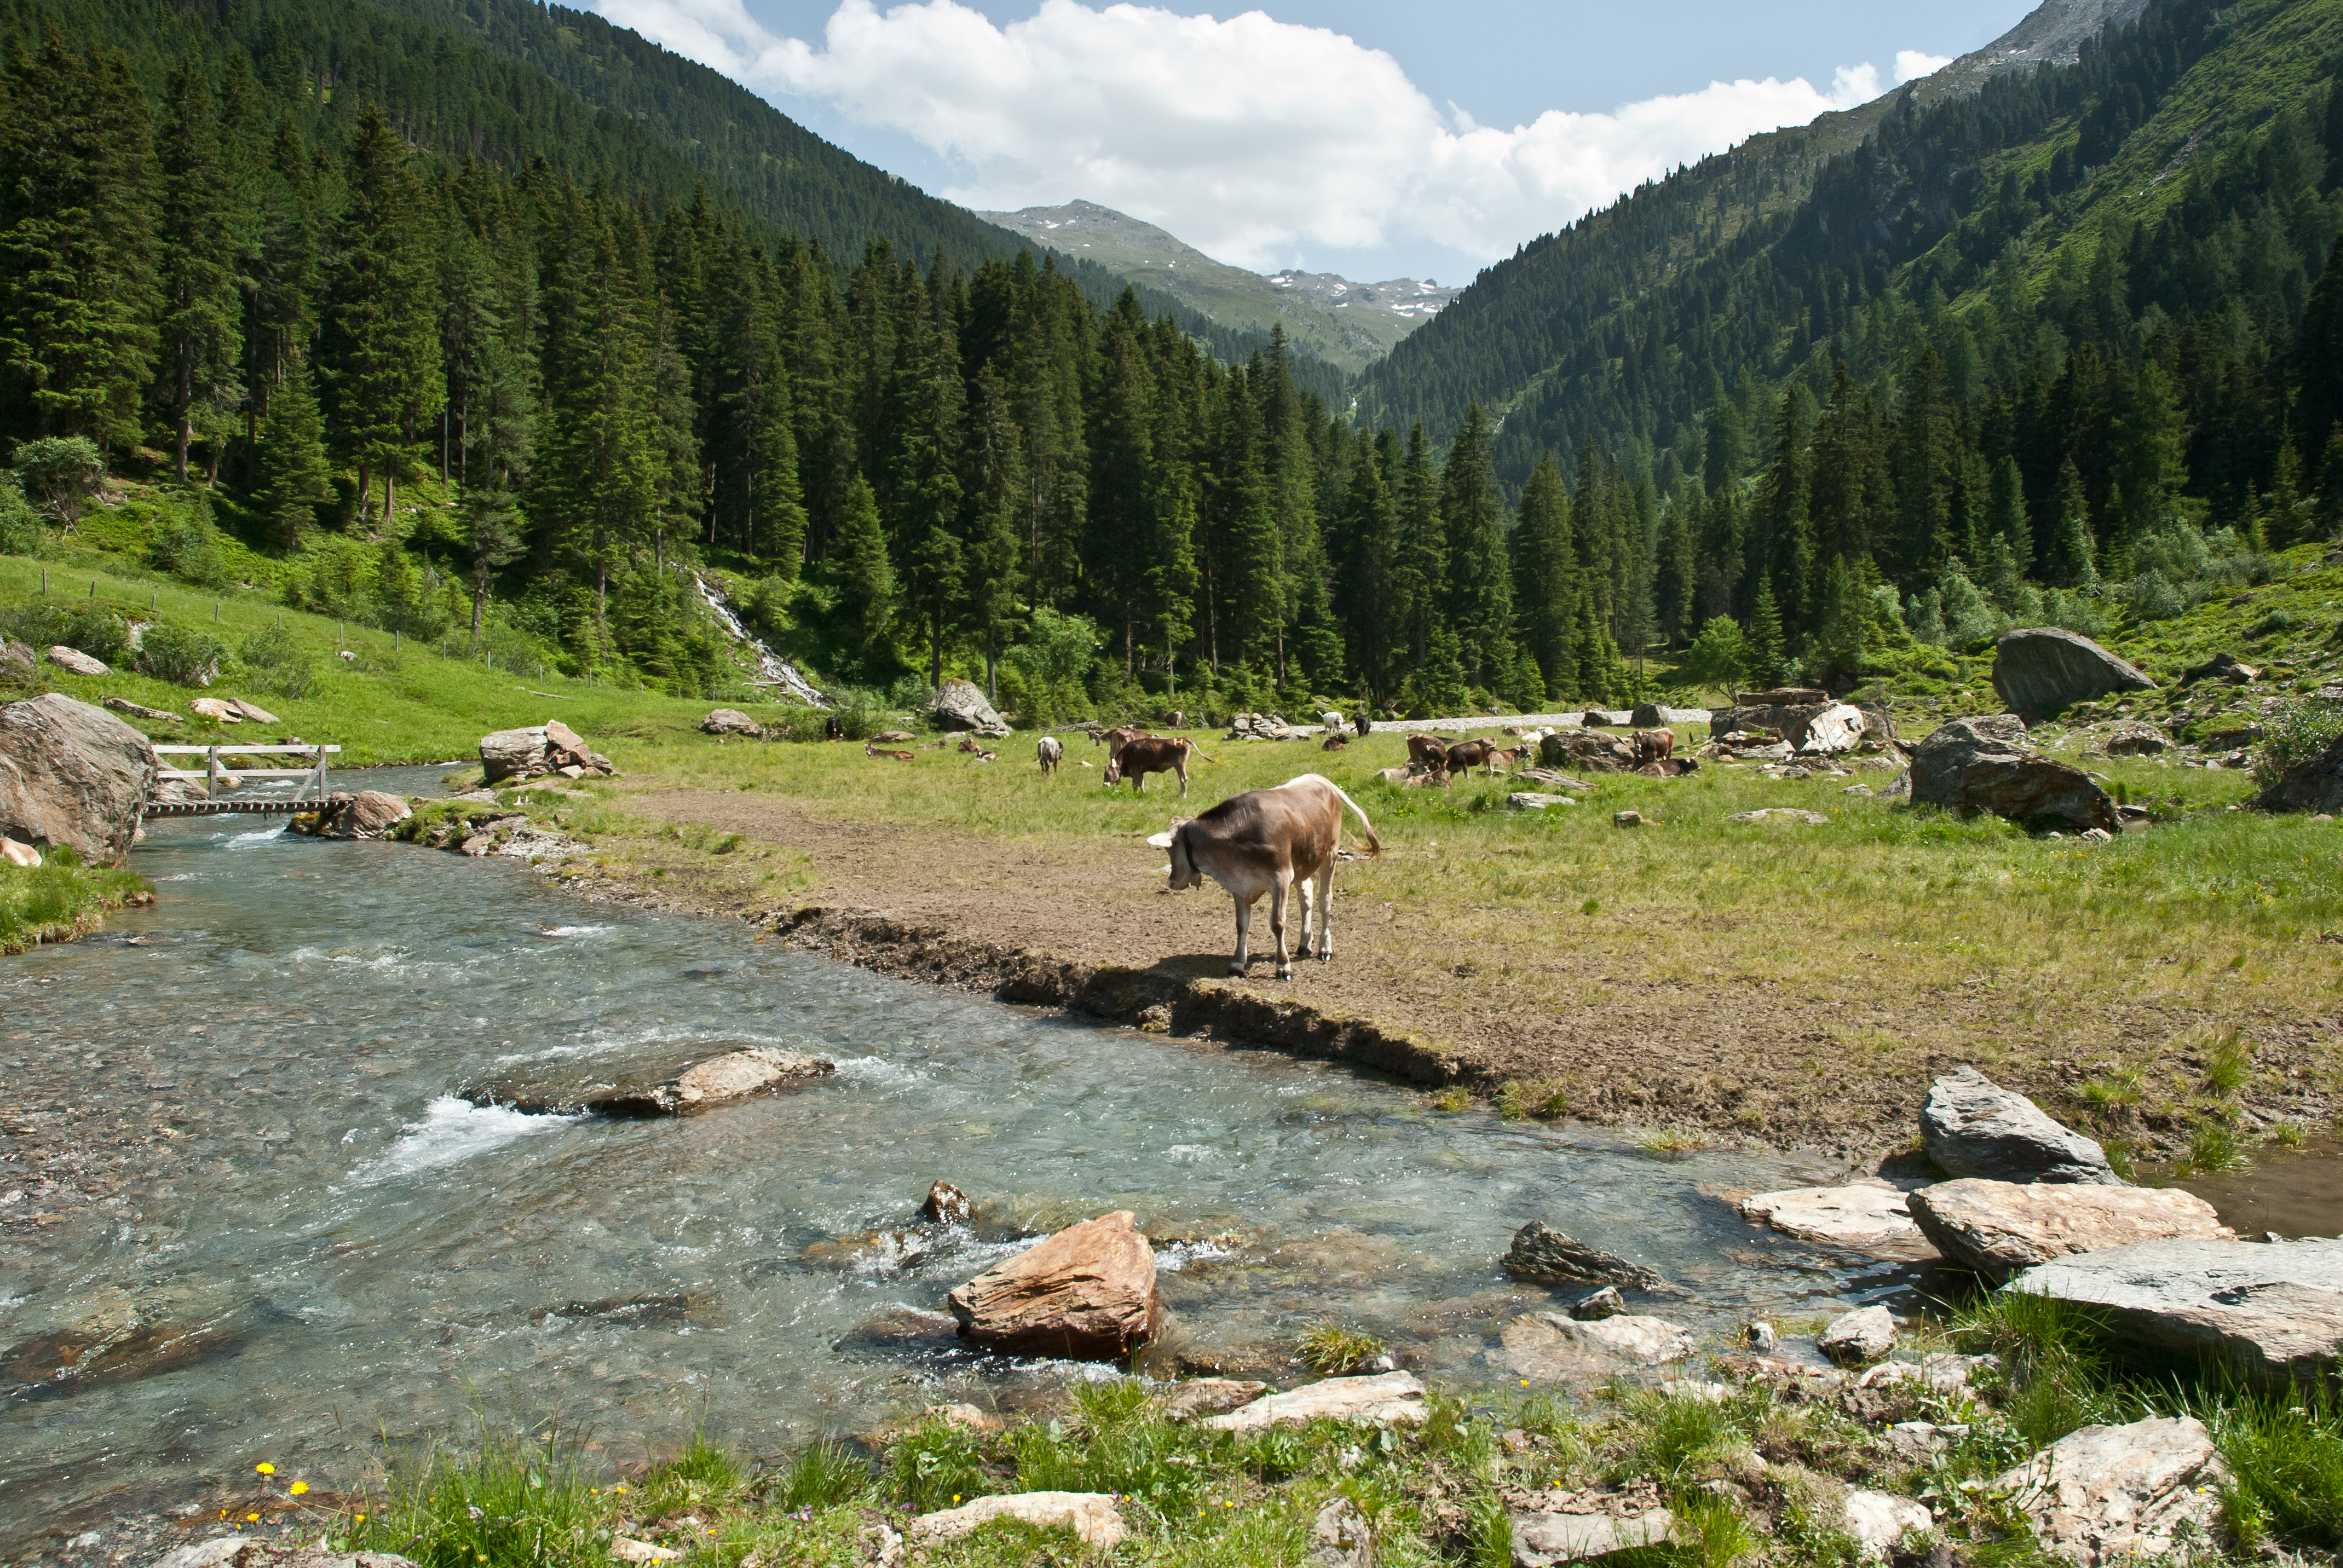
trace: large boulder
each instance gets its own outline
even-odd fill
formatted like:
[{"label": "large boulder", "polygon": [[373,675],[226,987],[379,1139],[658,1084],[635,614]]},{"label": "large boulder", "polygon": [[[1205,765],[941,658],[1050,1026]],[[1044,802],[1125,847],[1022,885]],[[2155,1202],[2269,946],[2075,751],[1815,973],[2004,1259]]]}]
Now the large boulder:
[{"label": "large boulder", "polygon": [[1630,723],[1635,729],[1654,729],[1693,724],[1708,725],[1711,719],[1711,710],[1704,709],[1675,709],[1647,701],[1638,705],[1632,710]]},{"label": "large boulder", "polygon": [[2156,683],[2138,668],[2085,637],[2056,628],[2015,629],[1998,638],[1991,679],[2006,709],[2032,721],[2046,718],[2075,703],[2115,693],[2156,689]]},{"label": "large boulder", "polygon": [[762,728],[742,711],[728,708],[719,708],[711,710],[703,720],[700,727],[704,732],[716,735],[740,735],[751,737],[762,736]]},{"label": "large boulder", "polygon": [[834,1063],[810,1054],[751,1046],[710,1058],[685,1052],[635,1065],[613,1077],[574,1071],[568,1075],[510,1078],[460,1088],[458,1092],[476,1104],[502,1106],[528,1114],[651,1117],[696,1113],[732,1101],[793,1089],[835,1072]]},{"label": "large boulder", "polygon": [[2231,1479],[2205,1425],[2193,1416],[2151,1418],[2119,1426],[2089,1426],[2079,1429],[1991,1482],[1991,1493],[2008,1497],[2028,1517],[2041,1543],[2082,1568],[2187,1555],[2187,1541],[2217,1544],[2222,1534],[2223,1498]]},{"label": "large boulder", "polygon": [[1860,743],[1867,725],[1864,713],[1851,705],[1835,702],[1817,693],[1819,700],[1781,703],[1750,701],[1751,697],[1806,696],[1804,691],[1745,694],[1742,703],[1715,716],[1712,728],[1720,736],[1738,730],[1778,732],[1793,751],[1812,754],[1833,754],[1854,750]]},{"label": "large boulder", "polygon": [[541,726],[500,730],[483,737],[478,746],[486,781],[492,784],[509,779],[529,779],[551,771],[545,728]]},{"label": "large boulder", "polygon": [[2293,764],[2283,776],[2257,797],[2253,804],[2263,810],[2343,814],[2343,737],[2338,737],[2319,753]]},{"label": "large boulder", "polygon": [[973,731],[982,734],[1005,735],[1010,732],[1006,722],[991,706],[981,689],[964,679],[950,677],[941,683],[929,710],[940,729]]},{"label": "large boulder", "polygon": [[1930,1186],[1910,1194],[1910,1210],[1920,1229],[1945,1257],[2002,1282],[2014,1274],[2062,1255],[2093,1252],[2139,1241],[2180,1239],[2235,1239],[2208,1201],[2179,1189],[2150,1189],[2123,1186],[2033,1183],[1964,1179]]},{"label": "large boulder", "polygon": [[1663,1284],[1661,1277],[1647,1268],[1580,1242],[1538,1221],[1531,1221],[1518,1231],[1500,1264],[1513,1278],[1546,1285],[1594,1284],[1651,1290]]},{"label": "large boulder", "polygon": [[54,692],[0,708],[0,836],[38,847],[69,846],[87,862],[121,865],[137,831],[140,809],[156,785],[158,763],[151,743],[138,731],[104,709]]},{"label": "large boulder", "polygon": [[1210,1430],[1252,1432],[1281,1424],[1297,1425],[1322,1419],[1386,1425],[1421,1426],[1430,1418],[1423,1383],[1410,1372],[1398,1372],[1376,1375],[1331,1378],[1279,1394],[1267,1395],[1224,1414],[1210,1417],[1196,1424]]},{"label": "large boulder", "polygon": [[108,666],[94,657],[66,646],[53,646],[47,651],[51,662],[58,668],[72,673],[84,676],[103,676],[110,673]]},{"label": "large boulder", "polygon": [[2080,769],[2023,750],[2023,723],[2014,713],[1952,720],[1930,734],[1913,753],[1911,797],[1915,803],[1935,805],[1963,812],[1986,811],[2023,825],[2119,831],[2115,801]]},{"label": "large boulder", "polygon": [[1152,1249],[1128,1211],[1120,1211],[1067,1228],[1025,1251],[1005,1260],[951,1292],[947,1301],[963,1337],[1001,1354],[1120,1361],[1154,1334],[1161,1313]]},{"label": "large boulder", "polygon": [[403,797],[381,791],[365,790],[354,795],[335,795],[321,813],[317,830],[321,837],[357,839],[381,839],[398,823],[412,817],[411,808]]},{"label": "large boulder", "polygon": [[1998,1086],[1973,1067],[1964,1065],[1935,1081],[1920,1115],[1921,1131],[1927,1157],[1950,1176],[2004,1181],[2120,1185],[2100,1144],[2057,1123],[2026,1097]]},{"label": "large boulder", "polygon": [[2026,1271],[2003,1287],[2097,1308],[2111,1332],[2129,1341],[2213,1360],[2248,1381],[2267,1385],[2313,1382],[2336,1373],[2343,1334],[2343,1239],[2257,1243],[2220,1239],[2145,1241],[2057,1259]]},{"label": "large boulder", "polygon": [[1547,734],[1539,741],[1539,760],[1545,768],[1594,772],[1626,771],[1635,768],[1637,760],[1632,742],[1624,737],[1597,730],[1580,730]]}]

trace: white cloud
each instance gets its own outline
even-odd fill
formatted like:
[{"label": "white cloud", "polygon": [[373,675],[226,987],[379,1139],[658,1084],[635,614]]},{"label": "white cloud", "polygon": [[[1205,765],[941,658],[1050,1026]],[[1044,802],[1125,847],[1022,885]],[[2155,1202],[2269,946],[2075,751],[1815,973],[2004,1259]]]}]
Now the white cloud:
[{"label": "white cloud", "polygon": [[1920,50],[1898,50],[1896,57],[1895,78],[1898,85],[1930,75],[1952,63],[1952,57],[1931,55]]},{"label": "white cloud", "polygon": [[1001,27],[955,0],[925,0],[882,12],[870,0],[841,0],[818,44],[771,35],[736,0],[597,0],[601,15],[760,90],[820,99],[856,123],[906,133],[968,170],[968,183],[943,194],[971,207],[1001,209],[1087,198],[1161,225],[1207,253],[1239,266],[1274,266],[1303,244],[1370,249],[1400,238],[1424,238],[1487,258],[1570,221],[1637,184],[1765,131],[1864,102],[1881,91],[1875,67],[1841,68],[1826,92],[1803,79],[1724,82],[1592,115],[1551,111],[1509,130],[1480,126],[1457,105],[1437,109],[1391,56],[1330,30],[1279,23],[1258,10],[1222,20],[1125,3],[1097,10],[1076,0],[1043,0],[1034,16]]}]

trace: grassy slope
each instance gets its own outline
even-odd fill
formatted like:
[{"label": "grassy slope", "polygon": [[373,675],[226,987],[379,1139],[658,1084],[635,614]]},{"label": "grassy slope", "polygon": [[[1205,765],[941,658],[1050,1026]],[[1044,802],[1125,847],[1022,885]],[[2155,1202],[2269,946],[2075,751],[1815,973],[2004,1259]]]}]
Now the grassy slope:
[{"label": "grassy slope", "polygon": [[0,955],[15,954],[40,945],[75,940],[100,928],[104,910],[119,907],[152,889],[134,872],[82,866],[67,853],[50,851],[41,867],[29,869],[0,863]]}]

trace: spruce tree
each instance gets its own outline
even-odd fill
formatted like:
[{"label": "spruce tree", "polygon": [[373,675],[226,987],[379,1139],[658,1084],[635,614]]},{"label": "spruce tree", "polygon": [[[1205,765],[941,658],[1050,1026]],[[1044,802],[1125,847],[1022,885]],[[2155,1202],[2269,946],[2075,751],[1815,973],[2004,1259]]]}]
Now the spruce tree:
[{"label": "spruce tree", "polygon": [[832,555],[840,608],[859,640],[859,658],[866,672],[876,671],[892,661],[892,650],[887,635],[894,608],[895,579],[875,495],[868,481],[858,475],[850,486]]},{"label": "spruce tree", "polygon": [[1762,688],[1777,688],[1783,683],[1786,671],[1785,650],[1782,621],[1770,580],[1760,584],[1748,630],[1750,677]]},{"label": "spruce tree", "polygon": [[236,269],[246,225],[220,137],[213,98],[192,64],[183,55],[167,85],[165,125],[158,153],[163,186],[160,211],[161,400],[174,429],[174,471],[179,483],[186,483],[188,446],[198,409],[234,402],[242,343],[243,299]]},{"label": "spruce tree", "polygon": [[326,452],[322,415],[307,367],[296,357],[286,369],[278,384],[260,435],[256,454],[256,508],[273,542],[286,550],[297,549],[306,532],[316,525],[317,509],[336,498]]},{"label": "spruce tree", "polygon": [[1511,671],[1514,658],[1512,632],[1514,608],[1511,569],[1506,548],[1504,505],[1496,489],[1491,430],[1476,402],[1470,407],[1443,473],[1442,511],[1450,568],[1445,610],[1459,633],[1469,678],[1477,686],[1493,686]]},{"label": "spruce tree", "polygon": [[1447,581],[1447,552],[1440,517],[1438,487],[1424,427],[1419,421],[1412,428],[1397,486],[1399,536],[1393,575],[1393,611],[1407,664],[1420,664],[1428,658],[1431,629],[1441,620],[1439,599]]},{"label": "spruce tree", "polygon": [[1987,515],[1989,531],[2003,541],[2016,575],[2021,577],[2032,567],[2034,553],[2033,536],[2025,498],[2022,475],[2015,457],[2005,456],[1993,471]]},{"label": "spruce tree", "polygon": [[1542,693],[1560,694],[1576,683],[1574,639],[1577,619],[1574,577],[1575,559],[1570,531],[1569,501],[1558,465],[1549,453],[1539,462],[1523,488],[1514,538],[1514,579],[1523,648],[1536,662],[1542,676]]},{"label": "spruce tree", "polygon": [[370,103],[362,110],[345,165],[347,205],[335,228],[334,253],[327,272],[325,376],[339,441],[358,471],[361,518],[372,512],[371,480],[378,471],[385,477],[385,515],[395,504],[395,470],[418,423],[436,417],[445,390],[437,331],[436,253],[422,238],[423,198],[407,148],[379,106]]},{"label": "spruce tree", "polygon": [[2061,467],[2055,493],[2049,539],[2043,562],[2045,581],[2055,587],[2075,589],[2097,583],[2096,547],[2080,471],[2070,457]]}]

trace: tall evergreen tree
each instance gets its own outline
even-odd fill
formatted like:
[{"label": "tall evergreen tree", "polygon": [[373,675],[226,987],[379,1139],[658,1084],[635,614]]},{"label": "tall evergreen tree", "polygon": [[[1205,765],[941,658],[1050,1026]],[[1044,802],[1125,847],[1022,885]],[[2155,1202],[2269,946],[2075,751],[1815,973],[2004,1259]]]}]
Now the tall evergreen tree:
[{"label": "tall evergreen tree", "polygon": [[[236,270],[246,225],[219,134],[215,102],[195,65],[183,55],[167,85],[164,129],[158,150],[162,193],[159,230],[161,400],[174,430],[174,471],[179,483],[186,483],[188,448],[199,411],[228,415],[237,393],[244,304]],[[219,441],[214,439],[213,466],[216,471]],[[216,438],[221,420],[209,421]]]},{"label": "tall evergreen tree", "polygon": [[258,483],[254,499],[273,543],[285,549],[298,548],[304,535],[316,525],[317,509],[334,499],[334,491],[326,455],[322,415],[306,367],[297,357],[286,369],[262,430],[257,457]]},{"label": "tall evergreen tree", "polygon": [[1542,672],[1544,691],[1560,698],[1574,684],[1576,673],[1575,637],[1578,618],[1574,578],[1575,555],[1570,534],[1569,501],[1560,468],[1549,453],[1533,472],[1523,492],[1514,539],[1514,581],[1523,644]]},{"label": "tall evergreen tree", "polygon": [[348,203],[335,228],[334,249],[327,276],[326,377],[342,444],[358,472],[361,518],[372,510],[371,480],[378,472],[385,479],[384,515],[395,507],[396,465],[404,458],[417,425],[437,416],[444,393],[437,334],[435,249],[424,241],[424,201],[408,150],[379,106],[369,103],[361,112],[344,169]]}]

